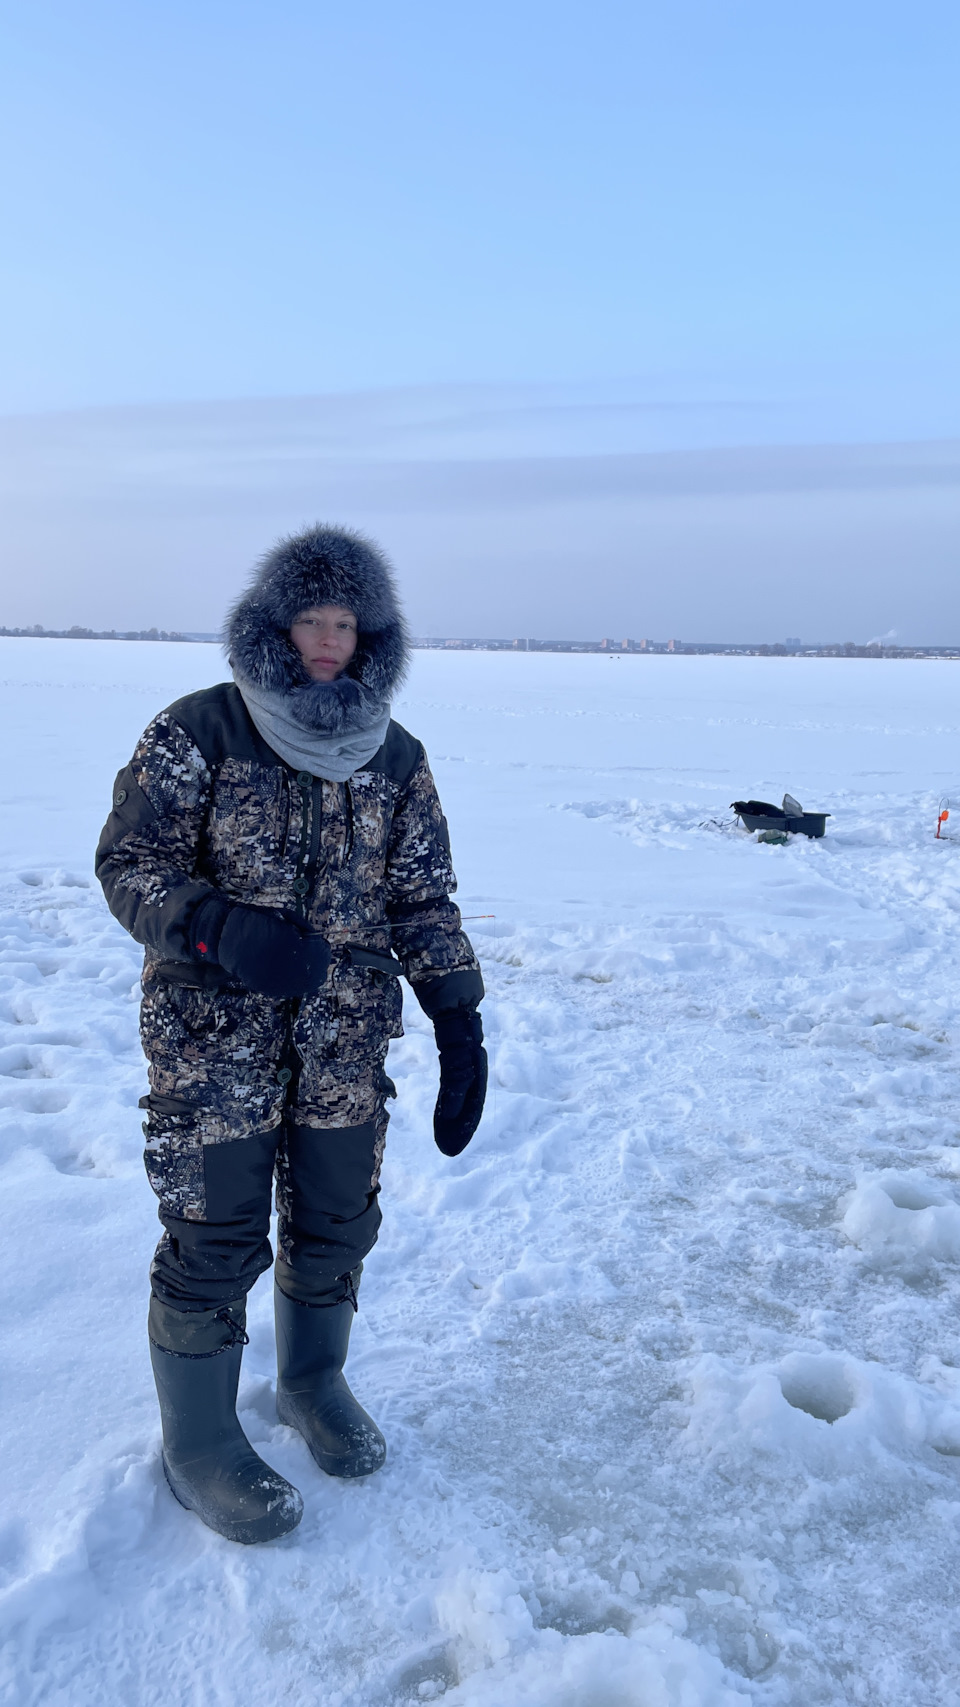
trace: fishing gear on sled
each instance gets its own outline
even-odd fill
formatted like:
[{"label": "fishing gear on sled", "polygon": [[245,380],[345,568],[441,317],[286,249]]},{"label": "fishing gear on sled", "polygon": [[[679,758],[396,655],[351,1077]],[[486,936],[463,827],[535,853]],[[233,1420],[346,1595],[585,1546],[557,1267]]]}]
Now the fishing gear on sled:
[{"label": "fishing gear on sled", "polygon": [[783,839],[792,834],[801,834],[810,838],[823,838],[829,813],[807,812],[793,796],[786,793],[780,807],[758,800],[734,801],[730,806],[748,832],[759,832],[761,840]]}]

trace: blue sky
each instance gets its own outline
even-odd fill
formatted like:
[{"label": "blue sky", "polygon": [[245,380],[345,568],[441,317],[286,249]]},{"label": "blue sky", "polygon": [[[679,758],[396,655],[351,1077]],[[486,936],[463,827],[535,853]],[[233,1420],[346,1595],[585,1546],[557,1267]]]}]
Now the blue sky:
[{"label": "blue sky", "polygon": [[362,7],[243,0],[18,2],[6,8],[3,90],[7,267],[0,308],[6,343],[2,404],[8,411],[187,398],[290,395],[405,384],[709,373],[760,384],[814,371],[867,376],[889,364],[896,385],[929,390],[933,416],[943,361],[956,371],[959,10],[953,4],[744,0],[579,0],[485,0],[483,6],[374,0]]},{"label": "blue sky", "polygon": [[[0,289],[0,414],[40,414],[46,423],[20,437],[13,509],[0,539],[30,573],[0,620],[138,622],[210,627],[239,575],[272,535],[311,517],[311,467],[325,515],[378,529],[412,578],[414,627],[530,630],[550,580],[551,541],[569,555],[570,513],[534,479],[517,533],[517,477],[539,457],[635,456],[736,446],[844,445],[960,438],[958,169],[960,12],[953,4],[744,0],[515,0],[478,6],[191,1],[21,0],[5,7],[0,80],[6,264]],[[918,458],[889,485],[888,463],[877,464],[872,512],[859,469],[828,540],[833,571],[805,589],[794,505],[770,509],[768,466],[740,469],[737,504],[716,536],[651,528],[649,472],[620,468],[618,498],[600,517],[594,476],[572,478],[570,492],[593,494],[569,582],[574,591],[600,537],[611,576],[594,624],[571,602],[553,614],[572,632],[612,627],[706,637],[849,634],[855,611],[865,631],[960,639],[960,600],[948,571],[958,483],[938,458]],[[416,524],[383,504],[395,458],[427,464],[493,459],[504,469],[501,487],[463,505],[464,542],[424,496]],[[504,586],[479,612],[450,589],[492,564],[475,543],[486,528]],[[140,529],[173,579],[158,601],[153,576],[121,568]],[[62,566],[71,538],[75,561],[116,565],[93,601]],[[263,399],[236,437],[206,402]],[[771,600],[761,566],[789,559],[796,592]],[[313,415],[305,473],[299,399],[333,398]],[[203,549],[188,542],[199,489],[210,512]],[[77,509],[77,467],[89,468],[95,499]],[[298,442],[296,478],[277,484],[292,436]],[[835,506],[841,459],[816,499]],[[225,547],[204,579],[219,515]],[[253,487],[271,501],[243,507],[253,465]],[[191,449],[171,473],[169,441]],[[891,533],[889,503],[908,506]],[[368,484],[335,471],[363,465]]]}]

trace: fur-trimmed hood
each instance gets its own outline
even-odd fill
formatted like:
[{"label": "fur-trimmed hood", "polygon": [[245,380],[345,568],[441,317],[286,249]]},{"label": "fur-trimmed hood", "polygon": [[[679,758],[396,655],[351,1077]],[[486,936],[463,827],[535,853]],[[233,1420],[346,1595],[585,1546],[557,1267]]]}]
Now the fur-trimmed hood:
[{"label": "fur-trimmed hood", "polygon": [[[337,734],[365,728],[387,703],[402,680],[408,664],[408,639],[389,564],[377,547],[357,533],[321,524],[279,541],[261,561],[252,584],[231,609],[225,625],[225,645],[237,679],[267,694],[284,696],[287,714],[303,729]],[[293,622],[303,609],[331,604],[343,606],[355,614],[358,630],[357,651],[343,675],[330,683],[312,682],[288,633]]]}]

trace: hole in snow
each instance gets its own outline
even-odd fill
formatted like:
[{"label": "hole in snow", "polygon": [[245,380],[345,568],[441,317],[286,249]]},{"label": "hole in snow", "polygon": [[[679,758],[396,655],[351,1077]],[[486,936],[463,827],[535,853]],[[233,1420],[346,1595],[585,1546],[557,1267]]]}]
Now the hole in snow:
[{"label": "hole in snow", "polygon": [[394,1688],[403,1691],[406,1700],[427,1701],[437,1699],[459,1683],[459,1670],[453,1648],[447,1647],[440,1650],[434,1650],[420,1659],[408,1663],[393,1677]]},{"label": "hole in snow", "polygon": [[13,1048],[5,1049],[0,1056],[0,1074],[6,1077],[24,1078],[34,1076],[46,1077],[43,1073],[36,1074],[36,1060],[35,1053],[24,1048]]},{"label": "hole in snow", "polygon": [[114,1172],[109,1166],[101,1164],[91,1149],[80,1151],[70,1151],[51,1158],[57,1170],[65,1175],[79,1175],[85,1177],[108,1178],[114,1177]]},{"label": "hole in snow", "polygon": [[790,1405],[819,1420],[832,1424],[851,1410],[856,1402],[856,1396],[844,1360],[821,1354],[796,1354],[785,1360],[779,1375],[782,1394]]},{"label": "hole in snow", "polygon": [[880,1185],[895,1207],[905,1210],[920,1211],[943,1203],[943,1195],[932,1182],[911,1179],[902,1175],[881,1179]]},{"label": "hole in snow", "polygon": [[44,1086],[32,1081],[21,1086],[11,1083],[8,1089],[0,1090],[0,1108],[10,1108],[22,1112],[41,1114],[60,1113],[66,1110],[72,1099],[72,1093],[58,1089],[53,1086]]}]

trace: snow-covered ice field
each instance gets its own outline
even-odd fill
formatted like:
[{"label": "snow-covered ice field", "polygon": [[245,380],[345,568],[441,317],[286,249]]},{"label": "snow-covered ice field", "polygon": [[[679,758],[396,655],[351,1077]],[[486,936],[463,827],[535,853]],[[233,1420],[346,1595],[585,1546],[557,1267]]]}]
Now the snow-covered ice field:
[{"label": "snow-covered ice field", "polygon": [[[401,1090],[388,1144],[382,1240],[367,1264],[349,1374],[391,1444],[386,1471],[360,1486],[328,1481],[274,1414],[270,1280],[254,1292],[240,1407],[251,1440],[306,1496],[303,1527],[266,1549],[232,1547],[178,1508],[164,1486],[145,1335],[146,1268],[158,1224],[141,1163],[136,947],[108,916],[90,869],[113,778],[155,709],[225,674],[216,648],[196,646],[1,640],[0,1106],[3,1194],[3,1489],[0,1548],[4,1704],[52,1707],[378,1707],[443,1699],[446,1707],[956,1706],[960,1699],[957,1587],[960,1549],[960,842],[933,841],[938,796],[960,791],[960,670],[955,664],[420,653],[396,715],[427,743],[451,824],[462,906],[485,966],[493,1090],[478,1138],[457,1162],[440,1157],[429,1134],[436,1073],[431,1030],[413,1003],[390,1066]],[[731,799],[784,792],[832,814],[825,840],[767,847],[728,827]]]}]

